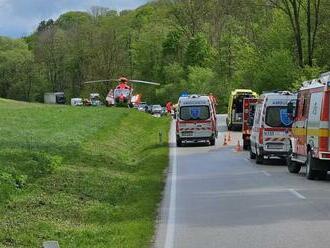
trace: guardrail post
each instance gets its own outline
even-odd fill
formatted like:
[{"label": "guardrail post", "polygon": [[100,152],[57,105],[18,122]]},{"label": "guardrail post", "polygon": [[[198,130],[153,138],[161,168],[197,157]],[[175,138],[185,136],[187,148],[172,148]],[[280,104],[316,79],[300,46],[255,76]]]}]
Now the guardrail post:
[{"label": "guardrail post", "polygon": [[162,131],[159,131],[159,144],[162,145],[163,143],[163,136]]}]

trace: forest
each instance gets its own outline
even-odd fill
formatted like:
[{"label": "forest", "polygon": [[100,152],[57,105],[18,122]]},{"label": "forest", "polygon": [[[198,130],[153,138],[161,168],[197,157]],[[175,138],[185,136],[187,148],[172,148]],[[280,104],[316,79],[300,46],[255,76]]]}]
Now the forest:
[{"label": "forest", "polygon": [[[16,39],[0,36],[0,97],[32,102],[43,101],[44,92],[65,91],[67,98],[83,96],[89,92],[102,89],[89,89],[82,83],[89,80],[116,78],[123,75],[133,79],[147,80],[161,83],[161,87],[138,86],[136,90],[142,93],[145,101],[163,103],[169,100],[175,102],[182,92],[212,94],[217,96],[222,111],[225,107],[228,94],[234,88],[250,88],[259,92],[273,90],[296,90],[303,81],[317,77],[321,72],[330,71],[330,44],[327,40],[327,36],[330,32],[330,0],[160,0],[152,1],[134,10],[117,11],[102,7],[95,6],[85,12],[65,12],[56,20],[43,20],[32,35]],[[105,85],[100,93],[105,94],[110,85]]]}]

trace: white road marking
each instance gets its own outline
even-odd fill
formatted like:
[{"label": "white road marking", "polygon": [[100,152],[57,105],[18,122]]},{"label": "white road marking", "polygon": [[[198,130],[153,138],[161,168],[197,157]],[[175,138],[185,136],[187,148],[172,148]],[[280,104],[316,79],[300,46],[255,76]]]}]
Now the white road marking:
[{"label": "white road marking", "polygon": [[261,172],[265,175],[269,177],[272,176],[271,174],[264,170]]},{"label": "white road marking", "polygon": [[305,200],[306,198],[306,197],[296,191],[297,190],[292,189],[288,189],[288,191],[300,199],[301,199]]},{"label": "white road marking", "polygon": [[[170,149],[172,150],[170,152],[171,156],[171,160],[172,170],[171,181],[170,199],[169,210],[167,222],[167,226],[165,243],[164,248],[173,248],[174,246],[174,240],[176,224],[176,191],[177,169],[177,148],[175,147]],[[172,144],[174,143],[174,138],[173,132],[171,132]],[[172,130],[174,129],[172,125]]]}]

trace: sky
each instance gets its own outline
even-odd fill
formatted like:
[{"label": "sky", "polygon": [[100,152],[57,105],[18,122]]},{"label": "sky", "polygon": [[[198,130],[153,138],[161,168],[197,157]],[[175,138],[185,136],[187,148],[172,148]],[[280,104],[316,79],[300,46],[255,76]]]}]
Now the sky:
[{"label": "sky", "polygon": [[42,20],[55,19],[64,12],[71,11],[88,11],[93,6],[101,6],[116,10],[133,9],[147,2],[149,0],[0,0],[0,36],[8,36],[13,38],[17,38],[31,34]]}]

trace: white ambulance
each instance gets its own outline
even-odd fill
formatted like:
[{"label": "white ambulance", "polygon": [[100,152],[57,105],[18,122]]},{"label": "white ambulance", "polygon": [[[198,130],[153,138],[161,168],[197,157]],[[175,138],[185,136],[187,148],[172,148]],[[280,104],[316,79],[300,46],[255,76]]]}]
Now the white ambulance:
[{"label": "white ambulance", "polygon": [[213,102],[209,96],[191,95],[188,96],[180,97],[178,103],[178,111],[176,121],[176,142],[178,147],[182,146],[183,142],[190,141],[208,141],[212,146],[215,145],[215,141],[218,134],[217,131],[217,123],[215,106]]},{"label": "white ambulance", "polygon": [[293,121],[292,117],[288,113],[288,103],[296,101],[297,97],[296,95],[286,91],[279,92],[263,93],[258,101],[255,112],[254,120],[250,140],[251,145],[250,154],[250,159],[256,159],[257,164],[262,164],[265,157],[276,157],[285,158],[289,155],[290,149],[290,142],[291,128]]},{"label": "white ambulance", "polygon": [[293,135],[291,139],[292,151],[292,155],[287,159],[288,170],[292,173],[298,173],[303,165],[306,165],[306,177],[309,179],[319,178],[317,179],[325,179],[330,168],[330,142],[329,138],[330,134],[329,128],[330,114],[330,72],[321,75],[320,79],[310,81],[304,83],[298,94],[297,107],[295,108],[289,106],[289,111],[295,116],[292,128]]}]

